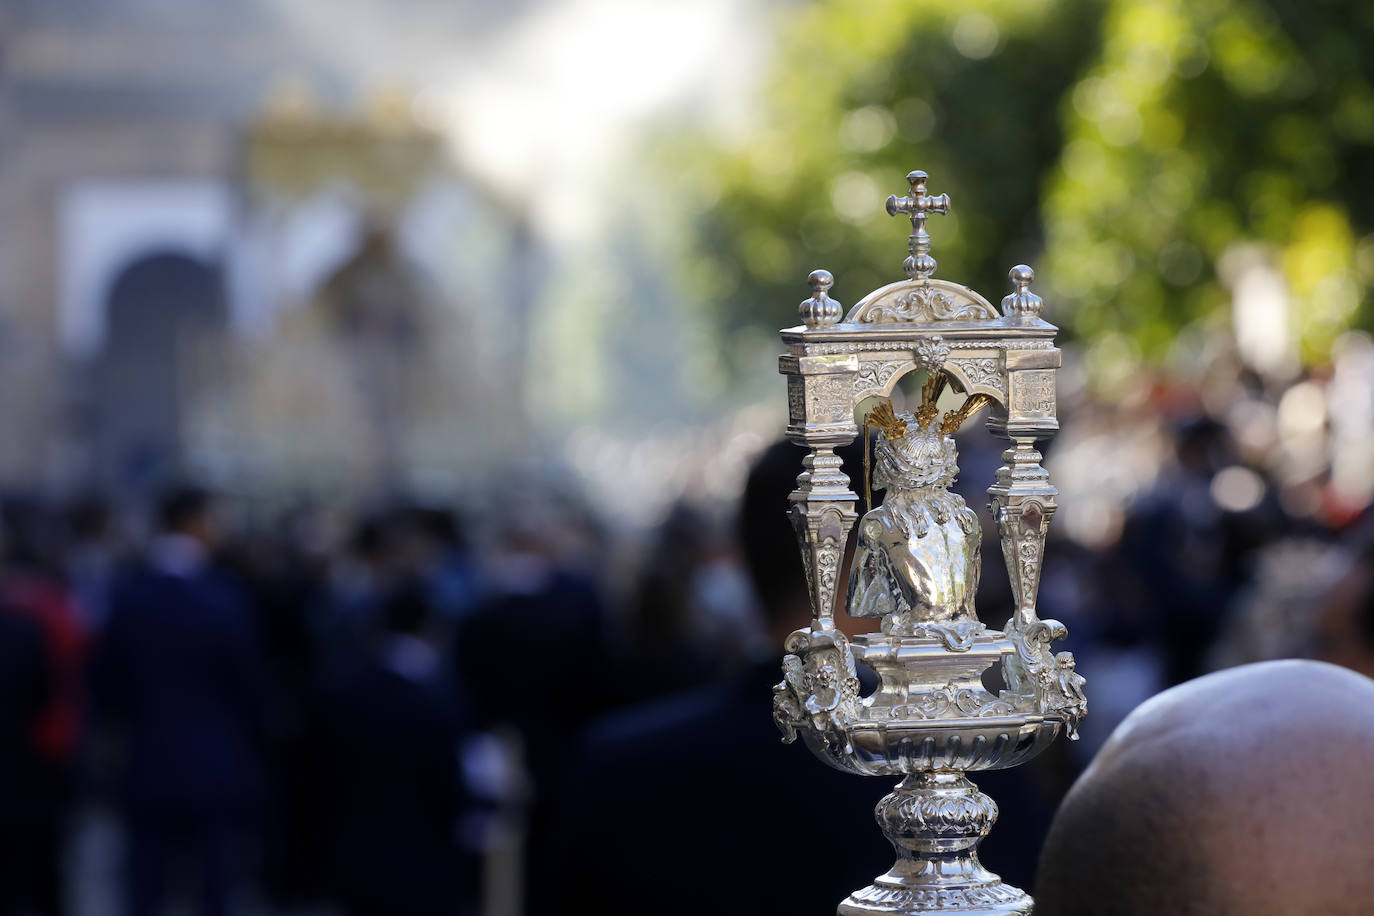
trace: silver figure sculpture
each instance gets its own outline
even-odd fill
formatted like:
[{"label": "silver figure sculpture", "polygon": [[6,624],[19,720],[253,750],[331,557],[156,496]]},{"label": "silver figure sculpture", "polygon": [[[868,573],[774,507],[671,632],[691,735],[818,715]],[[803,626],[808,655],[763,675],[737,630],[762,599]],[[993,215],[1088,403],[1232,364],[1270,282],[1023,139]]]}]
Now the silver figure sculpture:
[{"label": "silver figure sculpture", "polygon": [[[1042,299],[1030,290],[1034,272],[1022,264],[1010,272],[1013,289],[997,309],[970,288],[935,278],[927,217],[949,212],[949,197],[927,195],[925,172],[909,173],[909,195],[887,200],[888,213],[911,216],[907,279],[873,291],[846,314],[830,294],[832,274],[818,269],[809,278],[814,294],[799,307],[804,325],[781,332],[788,351],[779,359],[789,392],[789,438],[809,448],[789,510],[802,552],[813,609],[813,624],[787,638],[783,680],[774,690],[774,717],[786,742],[799,736],[818,757],[842,771],[902,778],[876,808],[878,823],[899,854],[894,867],[839,904],[840,915],[922,913],[1027,914],[1032,899],[981,866],[975,849],[997,818],[997,805],[967,778],[967,772],[1015,766],[1037,755],[1062,731],[1073,738],[1087,704],[1072,655],[1049,647],[1067,632],[1059,622],[1038,617],[1036,602],[1045,538],[1057,497],[1034,444],[1057,430],[1054,372],[1061,362],[1054,327],[1041,319]],[[979,520],[950,486],[959,472],[953,431],[986,406],[988,429],[1011,441],[988,495],[1016,605],[1003,630],[989,630],[978,617],[973,602],[981,570]],[[874,429],[872,487],[886,492],[883,504],[857,516],[857,497],[833,450],[860,435]],[[847,638],[833,622],[845,545],[857,522],[857,543],[846,600],[849,615],[881,618],[880,632]],[[887,399],[900,377],[911,371],[925,372],[921,404],[914,412],[898,414]],[[936,401],[949,385],[966,395],[963,405],[940,417]],[[872,696],[861,697],[856,665],[872,666],[880,682]],[[994,695],[983,683],[983,673],[999,664],[1005,688]],[[854,410],[872,397],[880,402],[858,422]]]}]

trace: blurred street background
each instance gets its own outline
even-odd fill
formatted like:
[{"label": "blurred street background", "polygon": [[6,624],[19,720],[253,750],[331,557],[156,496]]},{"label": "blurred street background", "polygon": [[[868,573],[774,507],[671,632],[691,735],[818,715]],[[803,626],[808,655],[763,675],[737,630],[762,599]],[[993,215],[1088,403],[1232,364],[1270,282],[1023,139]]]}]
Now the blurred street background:
[{"label": "blurred street background", "polygon": [[[0,0],[0,916],[180,912],[406,914],[617,911],[581,860],[558,852],[604,814],[606,872],[657,828],[610,801],[595,815],[569,803],[612,722],[621,737],[763,667],[777,672],[777,629],[739,504],[747,475],[787,422],[776,330],[794,324],[809,270],[826,267],[845,306],[901,275],[908,227],[882,210],[916,167],[954,208],[929,224],[941,276],[1000,299],[1012,264],[1033,264],[1046,319],[1061,327],[1060,436],[1040,446],[1060,495],[1039,607],[1067,624],[1092,703],[1082,742],[1047,756],[1002,809],[1047,810],[1127,711],[1160,689],[1218,667],[1279,656],[1321,657],[1374,675],[1374,4],[1301,0],[659,0],[238,0]],[[960,433],[961,492],[981,514],[1002,445],[975,422]],[[986,539],[979,613],[1000,628],[1011,606],[999,545]],[[1028,883],[1044,823],[1027,822],[1019,850],[988,851],[990,866]],[[747,801],[716,821],[767,845],[783,832],[751,820]],[[704,785],[741,785],[746,776],[724,768],[698,774]],[[765,676],[753,694],[769,730]]]}]

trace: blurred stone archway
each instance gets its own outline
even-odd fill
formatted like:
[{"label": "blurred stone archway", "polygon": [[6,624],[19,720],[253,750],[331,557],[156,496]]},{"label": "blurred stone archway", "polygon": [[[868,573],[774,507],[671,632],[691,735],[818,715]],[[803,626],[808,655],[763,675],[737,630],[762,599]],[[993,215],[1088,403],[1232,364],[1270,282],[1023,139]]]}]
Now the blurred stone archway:
[{"label": "blurred stone archway", "polygon": [[139,256],[117,273],[105,299],[105,340],[90,366],[90,381],[81,428],[90,446],[91,466],[103,485],[121,490],[147,491],[184,471],[186,412],[206,389],[223,380],[222,354],[228,325],[221,267],[177,251],[162,248]]}]

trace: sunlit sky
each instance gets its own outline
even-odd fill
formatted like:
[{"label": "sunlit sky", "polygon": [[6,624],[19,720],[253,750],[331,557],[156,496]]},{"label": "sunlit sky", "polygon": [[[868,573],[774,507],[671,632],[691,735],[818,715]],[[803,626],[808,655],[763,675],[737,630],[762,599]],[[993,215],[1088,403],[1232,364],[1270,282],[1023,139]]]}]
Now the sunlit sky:
[{"label": "sunlit sky", "polygon": [[378,4],[355,0],[275,0],[314,53],[360,84],[403,84],[418,91],[418,113],[438,126],[450,139],[462,165],[510,197],[525,200],[544,233],[569,242],[595,232],[604,209],[595,205],[641,128],[672,118],[689,119],[696,125],[725,130],[745,119],[757,81],[766,64],[771,0],[558,0],[521,5],[468,4],[456,9],[418,3]]}]

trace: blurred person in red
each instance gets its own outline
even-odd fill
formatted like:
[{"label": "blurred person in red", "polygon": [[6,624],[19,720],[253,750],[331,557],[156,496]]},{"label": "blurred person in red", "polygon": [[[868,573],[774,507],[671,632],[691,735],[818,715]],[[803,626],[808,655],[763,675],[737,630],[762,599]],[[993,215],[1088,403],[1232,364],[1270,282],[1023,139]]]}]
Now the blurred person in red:
[{"label": "blurred person in red", "polygon": [[263,789],[261,753],[264,694],[264,665],[251,611],[240,587],[211,561],[215,532],[212,496],[197,487],[170,490],[159,506],[159,528],[142,561],[112,587],[109,620],[97,647],[93,696],[108,722],[123,733],[122,797],[127,847],[126,916],[149,916],[163,911],[170,875],[189,866],[195,871],[203,916],[222,916],[235,910],[231,903],[242,880]]},{"label": "blurred person in red", "polygon": [[71,594],[45,560],[40,534],[44,519],[36,507],[11,504],[5,507],[4,575],[0,577],[0,615],[22,618],[30,622],[41,637],[42,665],[45,672],[44,701],[27,735],[30,766],[15,813],[21,812],[24,823],[23,877],[28,903],[25,912],[48,916],[65,912],[61,868],[65,817],[73,789],[73,767],[82,735],[85,667],[88,633]]},{"label": "blurred person in red", "polygon": [[0,614],[0,916],[13,916],[42,911],[33,879],[38,867],[34,837],[43,813],[34,806],[34,788],[41,783],[41,764],[32,738],[50,693],[51,682],[41,629],[35,621],[14,614]]}]

